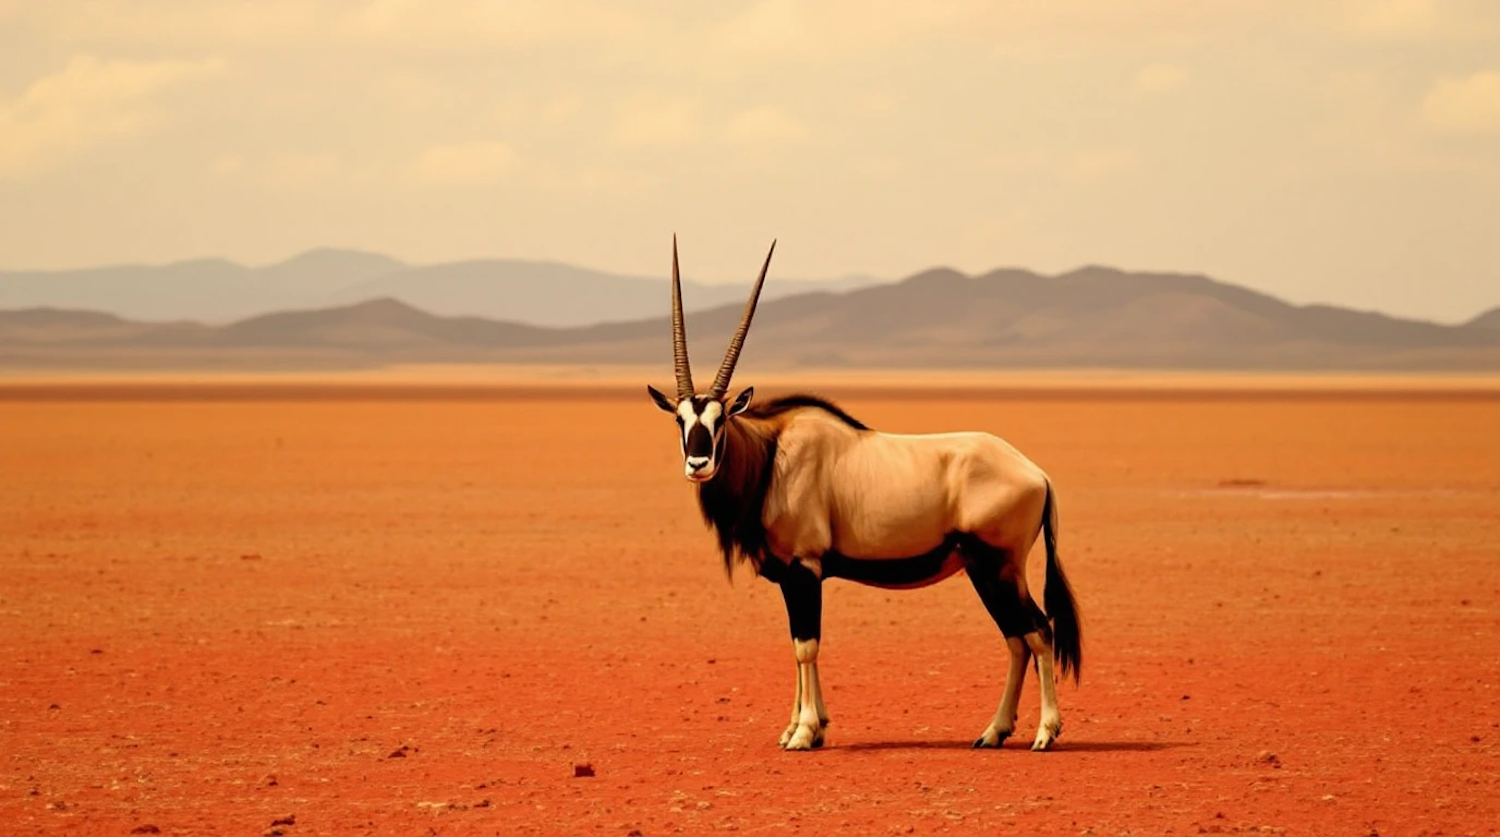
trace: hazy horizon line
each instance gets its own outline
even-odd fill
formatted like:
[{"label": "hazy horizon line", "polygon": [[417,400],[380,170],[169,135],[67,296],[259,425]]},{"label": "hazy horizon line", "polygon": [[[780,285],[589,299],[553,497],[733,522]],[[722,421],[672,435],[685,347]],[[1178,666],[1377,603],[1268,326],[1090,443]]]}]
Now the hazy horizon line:
[{"label": "hazy horizon line", "polygon": [[[1205,271],[1172,269],[1130,268],[1097,261],[1084,261],[1072,267],[1054,272],[1013,264],[1003,264],[977,271],[967,271],[948,263],[938,263],[900,276],[855,272],[823,277],[795,276],[780,277],[779,282],[806,283],[868,280],[867,286],[895,284],[917,276],[939,271],[950,271],[969,278],[978,278],[1002,271],[1021,271],[1052,280],[1089,269],[1100,269],[1127,274],[1195,277],[1255,292],[1297,307],[1325,306],[1381,315],[1397,319],[1443,325],[1462,325],[1500,307],[1500,298],[1464,316],[1447,320],[1359,305],[1353,302],[1324,299],[1300,300],[1263,288],[1222,278]],[[158,261],[118,261],[60,268],[40,268],[0,266],[0,276],[18,274],[62,274],[126,268],[165,268],[200,263],[223,263],[250,270],[268,269],[321,253],[350,254],[387,259],[400,265],[400,269],[422,269],[450,265],[488,262],[556,266],[588,271],[622,279],[660,281],[669,279],[669,268],[659,275],[640,275],[563,259],[490,255],[458,257],[432,261],[411,261],[384,251],[352,246],[316,245],[299,250],[281,259],[263,262],[242,261],[223,255],[205,255]],[[697,278],[684,274],[684,281],[702,285],[723,286],[752,283],[750,279]],[[280,311],[325,310],[321,308],[287,308]],[[360,302],[372,301],[383,297],[371,297]]]}]

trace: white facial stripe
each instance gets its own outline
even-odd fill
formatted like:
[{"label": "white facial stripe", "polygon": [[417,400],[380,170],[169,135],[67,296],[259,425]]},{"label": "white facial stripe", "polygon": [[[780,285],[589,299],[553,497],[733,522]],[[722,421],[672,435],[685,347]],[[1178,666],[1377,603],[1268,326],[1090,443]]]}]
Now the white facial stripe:
[{"label": "white facial stripe", "polygon": [[701,415],[694,413],[692,401],[684,401],[678,404],[677,412],[683,421],[682,432],[682,445],[685,453],[687,446],[688,435],[695,424],[702,424],[712,438],[723,416],[723,407],[719,402],[711,401],[706,404]]},{"label": "white facial stripe", "polygon": [[687,442],[688,434],[691,428],[696,421],[696,414],[693,412],[692,403],[689,399],[678,403],[677,413],[682,422],[680,442],[685,455],[687,448]]},{"label": "white facial stripe", "polygon": [[710,401],[705,407],[700,420],[708,429],[712,432],[722,417],[723,406],[717,401]]}]

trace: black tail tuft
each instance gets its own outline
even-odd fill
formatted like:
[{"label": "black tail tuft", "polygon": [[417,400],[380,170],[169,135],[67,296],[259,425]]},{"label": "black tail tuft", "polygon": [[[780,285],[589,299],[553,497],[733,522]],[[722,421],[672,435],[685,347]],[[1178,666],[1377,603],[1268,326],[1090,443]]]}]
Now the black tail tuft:
[{"label": "black tail tuft", "polygon": [[1048,482],[1042,525],[1046,551],[1044,602],[1047,614],[1053,625],[1053,653],[1061,676],[1065,677],[1071,672],[1076,683],[1081,679],[1081,633],[1077,608],[1073,593],[1062,568],[1057,552],[1056,538],[1058,525],[1053,489]]}]

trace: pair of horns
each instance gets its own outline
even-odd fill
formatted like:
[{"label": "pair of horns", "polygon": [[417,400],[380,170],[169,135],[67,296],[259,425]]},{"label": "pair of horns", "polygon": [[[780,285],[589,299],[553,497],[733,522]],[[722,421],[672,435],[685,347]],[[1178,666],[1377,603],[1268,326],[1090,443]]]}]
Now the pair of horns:
[{"label": "pair of horns", "polygon": [[[695,394],[688,357],[681,292],[676,235],[673,240],[672,286],[672,316],[674,361],[679,401],[691,397]],[[776,244],[774,239],[745,308],[739,325],[731,340],[723,361],[709,393],[712,398],[720,401],[727,392],[741,350],[755,312],[758,300]]]}]

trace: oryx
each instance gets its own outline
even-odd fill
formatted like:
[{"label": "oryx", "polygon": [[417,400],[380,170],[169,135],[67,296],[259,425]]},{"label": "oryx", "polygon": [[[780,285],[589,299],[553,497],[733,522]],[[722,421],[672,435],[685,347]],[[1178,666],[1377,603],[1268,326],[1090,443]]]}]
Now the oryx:
[{"label": "oryx", "polygon": [[[781,586],[798,669],[791,720],[779,740],[786,750],[821,747],[828,722],[818,670],[823,579],[840,578],[885,588],[912,589],[936,583],[964,570],[1006,640],[1010,662],[1002,701],[974,747],[998,747],[1015,729],[1018,701],[1028,663],[1035,654],[1041,697],[1040,721],[1032,749],[1045,750],[1053,744],[1062,727],[1055,691],[1054,657],[1060,674],[1078,676],[1082,650],[1077,608],[1056,553],[1057,511],[1048,475],[1005,441],[983,432],[899,436],[873,431],[828,400],[796,394],[752,406],[753,387],[725,400],[775,247],[773,242],[713,384],[704,395],[695,391],[688,359],[675,235],[672,270],[672,327],[677,398],[647,386],[654,403],[677,418],[687,479],[695,483],[705,524],[716,530],[726,569],[747,560],[757,574]],[[1045,534],[1045,615],[1030,595],[1025,570],[1028,554],[1039,533]]]}]

